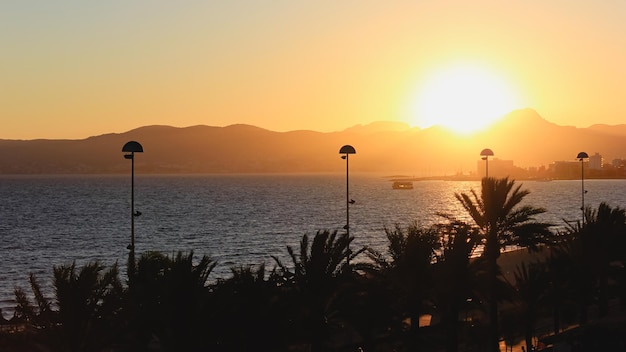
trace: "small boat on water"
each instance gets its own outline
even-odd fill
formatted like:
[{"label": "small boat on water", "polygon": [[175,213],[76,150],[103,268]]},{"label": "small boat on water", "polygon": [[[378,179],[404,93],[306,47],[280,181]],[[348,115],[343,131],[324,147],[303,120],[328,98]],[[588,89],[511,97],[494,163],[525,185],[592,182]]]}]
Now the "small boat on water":
[{"label": "small boat on water", "polygon": [[411,181],[394,181],[392,185],[393,190],[394,189],[403,190],[409,190],[413,189],[413,182]]}]

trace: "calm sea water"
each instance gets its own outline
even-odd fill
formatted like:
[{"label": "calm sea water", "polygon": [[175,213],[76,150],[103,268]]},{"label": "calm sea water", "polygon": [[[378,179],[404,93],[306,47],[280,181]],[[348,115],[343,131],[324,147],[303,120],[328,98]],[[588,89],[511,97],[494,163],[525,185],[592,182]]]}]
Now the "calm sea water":
[{"label": "calm sea water", "polygon": [[[288,263],[286,245],[297,247],[303,234],[313,235],[318,230],[342,230],[346,217],[346,175],[243,175],[135,176],[135,209],[143,213],[135,222],[136,252],[159,251],[169,254],[179,251],[194,251],[197,256],[207,255],[219,262],[211,278],[228,277],[232,266],[267,263],[270,268],[274,265],[270,255],[276,255]],[[52,265],[70,264],[74,261],[79,265],[96,260],[108,265],[118,261],[124,271],[130,242],[130,176],[84,176],[0,176],[0,307],[13,307],[13,291],[16,286],[29,290],[28,274],[34,272],[51,295]],[[414,221],[425,225],[441,220],[434,213],[441,212],[463,214],[453,194],[479,188],[479,182],[444,181],[415,181],[413,190],[392,190],[390,182],[381,176],[364,174],[350,174],[350,197],[356,201],[350,208],[351,234],[355,236],[355,245],[368,245],[384,251],[386,247],[385,227],[404,226]],[[578,220],[581,215],[581,181],[560,181],[542,182],[524,181],[522,187],[531,191],[525,203],[548,209],[541,219],[560,225],[566,220]],[[614,206],[626,207],[626,180],[585,180],[586,204],[596,207],[602,200]]]}]

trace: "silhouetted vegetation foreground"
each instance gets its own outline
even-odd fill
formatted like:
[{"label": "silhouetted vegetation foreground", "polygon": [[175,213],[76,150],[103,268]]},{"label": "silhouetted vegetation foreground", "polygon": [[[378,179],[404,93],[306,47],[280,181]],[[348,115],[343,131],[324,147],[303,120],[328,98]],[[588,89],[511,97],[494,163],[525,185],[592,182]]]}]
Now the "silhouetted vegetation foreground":
[{"label": "silhouetted vegetation foreground", "polygon": [[[304,234],[298,250],[287,246],[288,265],[275,256],[271,271],[264,264],[232,267],[230,277],[209,283],[207,278],[217,263],[208,257],[194,258],[192,253],[169,256],[154,252],[144,253],[134,265],[133,275],[123,284],[116,264],[107,268],[95,262],[78,269],[75,265],[53,267],[54,298],[45,295],[34,275],[30,275],[32,295],[17,287],[15,313],[10,322],[5,322],[0,337],[0,351],[431,351],[495,351],[502,339],[509,345],[525,342],[527,352],[539,343],[562,343],[577,351],[624,350],[626,322],[607,324],[605,319],[626,308],[626,212],[603,203],[596,209],[585,209],[585,221],[569,224],[564,231],[550,231],[550,225],[534,219],[545,210],[519,204],[528,193],[509,179],[484,178],[480,190],[455,196],[472,219],[464,222],[454,214],[441,214],[441,223],[426,228],[415,223],[405,228],[387,229],[388,253],[380,253],[368,248],[351,248],[352,236],[321,230],[311,238]],[[514,266],[513,276],[507,276],[499,259],[503,246],[516,245],[541,254]],[[423,317],[432,317],[429,325],[418,323]],[[611,308],[611,302],[619,302],[618,308]],[[479,256],[472,255],[482,248]]]}]

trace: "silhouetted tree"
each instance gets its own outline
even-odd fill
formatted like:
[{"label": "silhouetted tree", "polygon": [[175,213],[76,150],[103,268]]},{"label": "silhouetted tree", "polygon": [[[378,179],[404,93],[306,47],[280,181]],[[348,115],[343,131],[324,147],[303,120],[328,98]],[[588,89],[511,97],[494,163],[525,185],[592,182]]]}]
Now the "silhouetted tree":
[{"label": "silhouetted tree", "polygon": [[338,288],[338,292],[334,299],[335,305],[341,308],[341,316],[345,324],[351,327],[358,337],[351,340],[357,344],[346,350],[355,350],[359,347],[366,351],[385,351],[398,350],[402,345],[398,343],[402,337],[402,311],[397,301],[397,296],[392,283],[387,276],[377,270],[369,263],[355,263],[355,270],[360,273],[355,279],[344,283]]},{"label": "silhouetted tree", "polygon": [[420,341],[419,326],[420,317],[427,312],[427,307],[432,306],[432,294],[434,286],[432,267],[436,253],[440,249],[439,234],[437,227],[423,227],[413,222],[405,229],[397,225],[393,229],[385,229],[388,241],[388,252],[389,260],[384,256],[376,254],[370,254],[370,258],[374,260],[383,274],[387,276],[393,286],[400,304],[400,321],[404,321],[406,317],[410,319],[410,338],[412,349],[418,349],[427,345],[424,341]]},{"label": "silhouetted tree", "polygon": [[61,342],[62,350],[71,351],[92,351],[101,350],[116,342],[119,332],[120,323],[117,319],[122,308],[123,290],[116,263],[108,271],[100,263],[94,262],[86,265],[77,271],[75,263],[69,266],[54,267],[54,284],[58,309],[58,315],[61,328]]},{"label": "silhouetted tree", "polygon": [[588,237],[585,233],[587,230],[583,227],[581,221],[574,223],[568,223],[565,231],[560,237],[560,241],[553,247],[553,266],[552,270],[561,272],[565,277],[567,281],[567,290],[578,308],[578,318],[581,325],[586,324],[588,319],[587,309],[594,299],[596,288],[596,279],[592,268],[594,264],[590,263],[589,249],[585,244]]},{"label": "silhouetted tree", "polygon": [[20,287],[16,287],[14,291],[16,305],[13,317],[15,321],[28,322],[36,319],[36,312],[35,308],[24,290]]},{"label": "silhouetted tree", "polygon": [[158,252],[143,253],[137,264],[137,269],[131,298],[131,305],[134,312],[131,328],[134,332],[136,341],[140,346],[146,346],[151,340],[165,350],[172,351],[184,350],[188,351],[201,350],[204,343],[202,329],[208,291],[207,280],[216,263],[207,256],[203,256],[196,264],[193,259],[193,251],[186,255],[179,251],[173,259]]},{"label": "silhouetted tree", "polygon": [[618,207],[613,208],[603,201],[597,209],[587,208],[585,212],[585,218],[584,229],[581,234],[583,235],[584,247],[590,257],[590,262],[598,281],[598,298],[600,317],[608,315],[609,287],[609,278],[610,266],[613,261],[617,261],[623,257],[623,252],[626,248],[620,245],[626,236],[626,211]]},{"label": "silhouetted tree", "polygon": [[209,330],[205,333],[211,336],[212,343],[209,350],[216,351],[287,350],[289,338],[287,335],[289,322],[287,318],[290,307],[280,285],[281,281],[273,272],[266,274],[265,264],[256,266],[248,265],[231,268],[232,277],[225,279],[221,279],[211,288],[210,305],[205,318],[210,325]]},{"label": "silhouetted tree", "polygon": [[345,234],[338,235],[336,231],[331,232],[327,230],[317,232],[309,247],[309,237],[305,234],[302,238],[300,244],[300,251],[297,255],[292,247],[288,246],[287,250],[294,266],[290,268],[283,264],[277,257],[273,257],[277,264],[281,274],[292,289],[288,291],[293,303],[297,300],[299,304],[294,307],[292,319],[300,324],[292,326],[294,338],[310,342],[313,351],[327,350],[331,343],[331,333],[342,325],[336,322],[341,319],[335,302],[338,287],[342,284],[353,279],[352,260],[365,250],[361,248],[355,252],[350,251],[350,243],[355,239]]},{"label": "silhouetted tree", "polygon": [[545,295],[546,304],[552,308],[553,326],[553,333],[557,334],[561,331],[561,327],[573,323],[577,303],[574,297],[573,292],[574,282],[580,279],[579,275],[584,274],[577,265],[572,262],[572,258],[567,248],[562,242],[551,246],[547,264],[548,285]]},{"label": "silhouetted tree", "polygon": [[544,208],[520,205],[525,196],[530,193],[526,190],[521,190],[521,185],[516,186],[514,181],[507,178],[498,179],[497,178],[482,178],[480,195],[473,189],[469,194],[463,193],[454,195],[468,213],[484,238],[484,255],[488,263],[489,287],[490,296],[489,303],[489,312],[490,328],[489,335],[490,351],[499,351],[498,314],[497,279],[498,266],[497,261],[500,255],[501,248],[508,245],[516,245],[536,250],[541,243],[547,243],[552,235],[549,224],[536,221],[535,216],[545,212]]},{"label": "silhouetted tree", "polygon": [[[567,227],[554,249],[558,260],[562,261],[561,267],[572,268],[568,276],[570,289],[579,309],[579,320],[581,324],[586,324],[588,319],[587,312],[589,306],[597,297],[600,315],[605,316],[608,312],[609,288],[609,282],[611,263],[620,261],[623,268],[624,251],[626,240],[626,214],[624,209],[617,207],[613,208],[604,202],[599,205],[597,210],[589,207],[585,209],[585,222],[567,223]],[[620,280],[619,268],[613,279]]]},{"label": "silhouetted tree", "polygon": [[[30,327],[23,330],[23,334],[8,334],[10,337],[6,343],[11,344],[10,340],[25,340],[17,344],[23,346],[20,348],[14,347],[5,349],[8,351],[17,350],[35,350],[37,345],[43,345],[51,347],[57,346],[57,335],[59,335],[58,312],[52,309],[53,304],[50,299],[45,296],[40,284],[33,273],[30,273],[29,278],[34,304],[24,290],[17,286],[14,291],[15,295],[16,305],[13,316],[10,321],[5,320],[4,317],[0,317],[0,324],[11,324],[15,328],[20,325],[20,329],[26,327]],[[0,347],[4,343],[0,341]],[[0,351],[4,351],[1,347]]]},{"label": "silhouetted tree", "polygon": [[480,272],[484,271],[484,261],[470,260],[471,256],[479,242],[479,235],[476,228],[458,221],[437,225],[441,244],[441,250],[433,267],[433,273],[436,292],[434,299],[438,308],[442,315],[442,321],[445,332],[445,339],[446,351],[451,352],[458,350],[459,340],[459,314],[463,308],[467,309],[467,303],[476,300],[478,296],[476,291],[479,287]]},{"label": "silhouetted tree", "polygon": [[533,346],[532,341],[535,325],[543,305],[546,291],[547,291],[549,278],[546,264],[541,262],[531,263],[527,265],[523,262],[517,266],[514,275],[515,280],[514,284],[514,288],[516,292],[516,299],[519,315],[519,322],[523,328],[525,342],[527,351],[532,351]]},{"label": "silhouetted tree", "polygon": [[56,316],[54,311],[52,309],[52,302],[45,295],[34,273],[29,273],[29,281],[35,302],[37,306],[38,313],[35,319],[32,320],[36,325],[42,327],[47,328],[51,326],[55,323]]}]

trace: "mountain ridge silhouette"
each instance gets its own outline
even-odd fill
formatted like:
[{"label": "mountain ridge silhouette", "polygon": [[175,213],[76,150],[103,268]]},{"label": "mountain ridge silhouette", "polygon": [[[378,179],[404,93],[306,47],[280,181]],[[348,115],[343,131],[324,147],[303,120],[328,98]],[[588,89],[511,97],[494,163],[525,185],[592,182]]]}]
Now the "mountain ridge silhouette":
[{"label": "mountain ridge silhouette", "polygon": [[292,173],[343,172],[346,167],[338,152],[342,145],[349,144],[356,148],[357,154],[350,158],[350,171],[363,172],[397,173],[417,175],[444,175],[459,172],[475,171],[480,151],[485,148],[492,148],[496,158],[511,160],[520,167],[547,165],[553,161],[574,160],[578,152],[585,151],[590,155],[599,152],[609,162],[614,158],[626,158],[626,125],[595,125],[585,128],[557,125],[544,119],[531,108],[511,112],[485,130],[471,135],[459,135],[438,126],[423,129],[411,127],[406,123],[390,121],[380,121],[365,125],[358,125],[334,132],[321,132],[306,130],[278,132],[247,124],[235,124],[223,127],[200,125],[185,127],[158,125],[140,127],[123,133],[109,133],[78,140],[0,140],[0,174],[96,174],[127,173],[130,165],[121,152],[122,145],[131,139],[142,143],[145,152],[135,156],[135,168],[138,173]]}]

